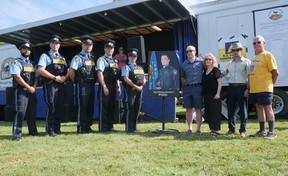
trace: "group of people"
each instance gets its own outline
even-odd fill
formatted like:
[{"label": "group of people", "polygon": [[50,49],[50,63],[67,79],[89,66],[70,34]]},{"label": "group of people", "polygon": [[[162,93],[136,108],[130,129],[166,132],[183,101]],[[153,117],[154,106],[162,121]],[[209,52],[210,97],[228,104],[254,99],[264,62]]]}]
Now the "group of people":
[{"label": "group of people", "polygon": [[114,131],[113,123],[115,108],[116,96],[121,94],[121,89],[119,81],[122,77],[125,90],[125,94],[127,98],[126,127],[126,132],[135,132],[139,113],[141,107],[143,86],[145,85],[146,81],[143,68],[137,65],[138,48],[130,48],[128,52],[128,63],[122,66],[122,72],[118,66],[118,61],[112,57],[116,43],[112,40],[104,41],[104,50],[105,54],[96,60],[91,53],[94,42],[94,38],[90,36],[86,35],[81,38],[81,43],[82,50],[73,57],[69,69],[65,57],[59,53],[62,38],[57,35],[53,35],[48,38],[50,50],[42,54],[37,65],[29,59],[33,45],[28,41],[24,41],[17,45],[21,55],[10,64],[10,72],[13,77],[13,86],[15,90],[15,95],[16,112],[13,124],[12,135],[12,140],[19,141],[22,137],[22,123],[24,118],[27,117],[29,135],[35,136],[39,135],[36,125],[36,105],[37,101],[35,92],[39,77],[43,78],[43,85],[44,99],[47,105],[46,122],[46,134],[52,137],[61,134],[61,127],[60,120],[65,90],[65,83],[68,79],[72,80],[76,87],[77,123],[77,132],[81,134],[86,133],[92,133],[93,131],[91,127],[93,120],[95,94],[94,89],[96,81],[99,81],[99,87],[97,95],[99,102],[99,132]]},{"label": "group of people", "polygon": [[[228,129],[227,135],[236,134],[236,112],[240,118],[240,127],[239,131],[240,137],[244,138],[246,131],[246,124],[248,115],[247,108],[247,103],[254,104],[256,108],[260,129],[257,133],[250,135],[250,137],[264,137],[267,139],[272,140],[277,137],[274,131],[275,119],[272,107],[273,87],[278,77],[277,64],[273,54],[265,50],[265,39],[261,36],[256,36],[253,40],[253,45],[255,52],[255,56],[250,60],[242,56],[243,45],[238,42],[233,44],[231,49],[233,58],[222,72],[219,70],[216,58],[213,54],[209,53],[205,55],[203,60],[196,57],[196,50],[194,46],[187,46],[186,53],[188,59],[181,64],[181,77],[183,92],[183,107],[186,108],[186,116],[188,127],[188,134],[192,134],[192,110],[194,109],[196,113],[196,120],[197,126],[196,135],[201,135],[201,128],[203,103],[202,99],[204,99],[205,114],[204,115],[205,121],[207,121],[212,135],[218,135],[221,128],[221,99],[220,95],[222,86],[222,78],[226,76],[229,84],[227,93],[228,121]],[[265,124],[268,120],[269,132],[266,134]]]},{"label": "group of people", "polygon": [[[81,39],[83,49],[73,57],[69,68],[63,55],[58,52],[62,41],[61,36],[53,35],[49,39],[50,50],[42,54],[36,68],[34,63],[29,59],[33,45],[28,41],[22,42],[17,46],[21,55],[11,63],[11,75],[13,75],[13,86],[15,90],[16,113],[13,125],[12,140],[18,140],[22,139],[22,120],[27,116],[29,135],[39,135],[36,125],[36,99],[35,90],[37,86],[39,75],[44,79],[43,88],[45,101],[47,105],[46,128],[47,135],[54,137],[61,134],[60,115],[65,89],[65,81],[70,78],[76,86],[77,122],[77,133],[93,133],[91,128],[93,119],[95,94],[94,89],[95,83],[99,81],[99,87],[97,95],[99,102],[99,132],[114,131],[113,122],[116,105],[116,96],[121,94],[120,78],[124,87],[124,115],[127,132],[134,132],[137,128],[137,120],[141,107],[143,88],[146,82],[143,68],[137,64],[138,48],[129,48],[128,57],[123,54],[123,48],[119,47],[119,54],[112,58],[116,42],[109,40],[104,42],[104,50],[105,54],[96,60],[91,54],[94,42],[93,37],[84,35]],[[261,36],[256,36],[253,40],[255,55],[251,61],[241,55],[243,48],[241,43],[234,43],[232,47],[233,58],[221,74],[215,56],[211,53],[206,54],[203,60],[196,56],[196,49],[193,45],[186,48],[187,59],[181,65],[181,78],[184,107],[186,111],[186,116],[188,127],[188,134],[192,134],[192,111],[196,111],[196,120],[197,126],[196,135],[201,135],[202,111],[203,105],[205,109],[205,119],[208,123],[212,135],[218,135],[221,128],[221,99],[222,77],[227,76],[229,85],[227,98],[229,134],[236,134],[236,110],[239,106],[238,114],[241,122],[239,132],[241,137],[245,137],[247,117],[247,99],[249,95],[249,102],[255,104],[260,127],[259,131],[250,137],[264,137],[268,139],[275,139],[274,127],[275,119],[272,108],[272,98],[273,88],[278,76],[276,60],[272,54],[264,49],[265,39]],[[169,57],[164,54],[161,58],[163,77],[172,78],[170,73],[177,74],[169,66]],[[264,126],[267,119],[270,131],[267,134]],[[161,84],[163,88],[168,81]],[[118,60],[123,65],[119,67]]]}]

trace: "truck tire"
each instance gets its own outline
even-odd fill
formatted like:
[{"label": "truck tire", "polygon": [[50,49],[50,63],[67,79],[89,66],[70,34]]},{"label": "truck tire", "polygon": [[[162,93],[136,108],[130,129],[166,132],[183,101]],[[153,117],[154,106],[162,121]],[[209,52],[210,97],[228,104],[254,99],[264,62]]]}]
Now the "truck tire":
[{"label": "truck tire", "polygon": [[272,106],[274,113],[277,119],[278,118],[287,118],[288,114],[288,96],[285,91],[281,90],[282,89],[275,88],[273,94]]}]

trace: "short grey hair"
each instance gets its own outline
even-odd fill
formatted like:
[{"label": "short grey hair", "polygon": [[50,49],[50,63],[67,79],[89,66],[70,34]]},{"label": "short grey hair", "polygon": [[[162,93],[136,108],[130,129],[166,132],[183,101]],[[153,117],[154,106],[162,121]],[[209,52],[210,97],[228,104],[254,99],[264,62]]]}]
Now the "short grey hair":
[{"label": "short grey hair", "polygon": [[265,42],[265,40],[263,36],[258,35],[253,38],[256,39],[256,38],[260,40],[261,41]]}]

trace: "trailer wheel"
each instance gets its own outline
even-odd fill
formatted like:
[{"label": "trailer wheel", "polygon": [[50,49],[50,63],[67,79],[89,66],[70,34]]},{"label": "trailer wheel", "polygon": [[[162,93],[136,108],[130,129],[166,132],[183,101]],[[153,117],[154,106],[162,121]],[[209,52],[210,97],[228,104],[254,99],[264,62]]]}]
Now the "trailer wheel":
[{"label": "trailer wheel", "polygon": [[274,113],[277,118],[284,117],[288,118],[287,117],[288,113],[288,95],[283,90],[275,88],[274,91],[273,95],[272,106]]}]

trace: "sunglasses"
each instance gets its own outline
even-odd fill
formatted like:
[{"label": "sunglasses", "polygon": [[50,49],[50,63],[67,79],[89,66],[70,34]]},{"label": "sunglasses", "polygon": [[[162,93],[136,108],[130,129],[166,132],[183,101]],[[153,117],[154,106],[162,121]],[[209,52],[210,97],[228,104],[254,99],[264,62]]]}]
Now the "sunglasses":
[{"label": "sunglasses", "polygon": [[232,52],[237,52],[241,50],[242,49],[234,49],[236,50],[232,50]]},{"label": "sunglasses", "polygon": [[257,41],[259,42],[253,42],[253,45],[260,44],[261,44],[261,41]]},{"label": "sunglasses", "polygon": [[186,53],[191,53],[196,50],[187,50]]},{"label": "sunglasses", "polygon": [[210,58],[206,59],[204,60],[206,61],[212,61],[212,59]]}]

